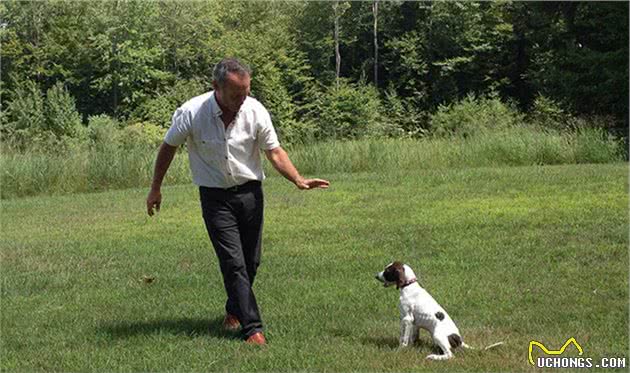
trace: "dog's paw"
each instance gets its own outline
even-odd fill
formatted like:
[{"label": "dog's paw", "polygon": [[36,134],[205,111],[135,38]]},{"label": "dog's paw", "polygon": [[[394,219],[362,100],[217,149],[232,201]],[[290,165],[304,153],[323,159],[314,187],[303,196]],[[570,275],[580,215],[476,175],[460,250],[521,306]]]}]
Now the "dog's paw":
[{"label": "dog's paw", "polygon": [[431,354],[426,357],[427,360],[447,360],[453,357],[451,356],[445,355]]}]

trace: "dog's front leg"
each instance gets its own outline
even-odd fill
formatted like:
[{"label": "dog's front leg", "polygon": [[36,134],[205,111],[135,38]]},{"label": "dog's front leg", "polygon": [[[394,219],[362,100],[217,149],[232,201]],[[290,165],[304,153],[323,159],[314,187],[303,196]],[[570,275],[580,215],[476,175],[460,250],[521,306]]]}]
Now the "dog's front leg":
[{"label": "dog's front leg", "polygon": [[411,316],[406,316],[401,319],[401,328],[399,346],[404,348],[413,343],[413,330],[414,332],[413,317]]}]

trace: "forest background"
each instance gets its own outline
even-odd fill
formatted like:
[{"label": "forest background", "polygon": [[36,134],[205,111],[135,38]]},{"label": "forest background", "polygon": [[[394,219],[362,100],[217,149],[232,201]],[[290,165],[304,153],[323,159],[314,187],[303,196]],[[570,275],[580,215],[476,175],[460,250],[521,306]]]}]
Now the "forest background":
[{"label": "forest background", "polygon": [[[83,164],[101,164],[112,169],[124,167],[114,161],[136,153],[151,155],[138,161],[143,175],[150,172],[154,149],[162,140],[174,110],[186,100],[211,88],[211,68],[224,56],[238,57],[253,68],[252,94],[268,108],[285,147],[313,146],[321,142],[392,138],[460,140],[492,132],[520,129],[507,138],[522,138],[524,134],[551,135],[570,143],[581,136],[594,148],[600,145],[605,149],[581,158],[562,159],[533,156],[532,163],[608,162],[627,158],[628,98],[628,2],[497,2],[311,1],[235,2],[231,1],[159,2],[117,0],[104,2],[62,1],[5,1],[0,4],[0,26],[2,67],[0,133],[4,157],[3,196],[43,193],[53,182],[31,173],[53,173],[51,157],[81,154]],[[110,171],[98,167],[87,176],[87,184],[75,190],[90,190],[112,185]],[[147,181],[145,175],[133,186]],[[75,170],[84,166],[64,165]],[[116,154],[110,160],[102,154]]]}]

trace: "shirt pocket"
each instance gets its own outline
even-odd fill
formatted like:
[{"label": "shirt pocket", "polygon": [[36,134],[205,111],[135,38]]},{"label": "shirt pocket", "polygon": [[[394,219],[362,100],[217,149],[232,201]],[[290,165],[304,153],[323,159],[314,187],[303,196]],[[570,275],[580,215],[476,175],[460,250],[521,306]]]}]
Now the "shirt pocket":
[{"label": "shirt pocket", "polygon": [[196,141],[196,145],[199,153],[201,157],[205,160],[210,163],[216,163],[225,156],[225,144],[223,141],[212,139],[203,138]]}]

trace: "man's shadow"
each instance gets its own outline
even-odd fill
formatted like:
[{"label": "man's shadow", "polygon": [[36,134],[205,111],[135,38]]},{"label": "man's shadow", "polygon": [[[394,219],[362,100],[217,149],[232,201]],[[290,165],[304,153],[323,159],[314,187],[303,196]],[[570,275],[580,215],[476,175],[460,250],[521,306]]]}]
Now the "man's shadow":
[{"label": "man's shadow", "polygon": [[141,335],[146,335],[167,333],[175,335],[181,335],[189,337],[208,336],[225,339],[240,339],[239,334],[226,331],[223,328],[223,317],[212,319],[196,319],[190,318],[172,319],[148,321],[134,321],[114,322],[100,326],[100,330],[115,338],[123,339]]}]

